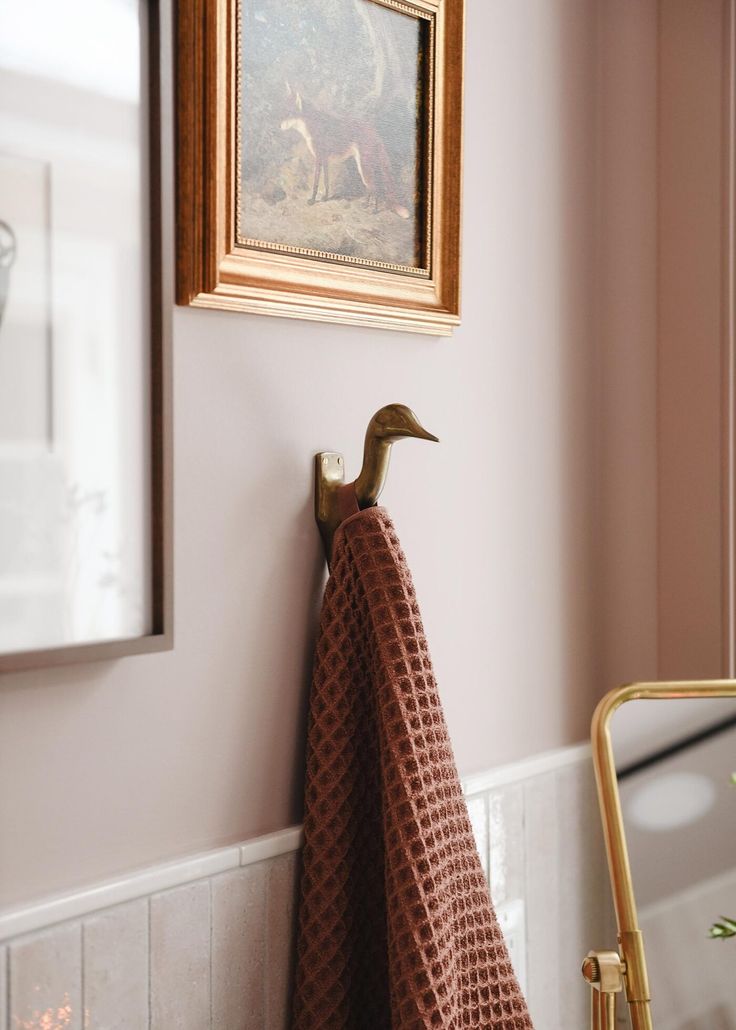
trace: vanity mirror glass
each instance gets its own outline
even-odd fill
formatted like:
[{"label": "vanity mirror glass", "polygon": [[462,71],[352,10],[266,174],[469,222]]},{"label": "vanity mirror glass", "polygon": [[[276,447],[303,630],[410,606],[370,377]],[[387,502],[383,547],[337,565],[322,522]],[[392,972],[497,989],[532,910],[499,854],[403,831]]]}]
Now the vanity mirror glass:
[{"label": "vanity mirror glass", "polygon": [[166,647],[164,563],[165,542],[164,353],[160,329],[158,200],[157,3],[140,0],[30,0],[24,3],[0,3],[0,670],[111,656]]},{"label": "vanity mirror glass", "polygon": [[[736,861],[736,683],[722,682],[638,685],[610,693],[600,705],[594,721],[594,750],[619,930],[623,930],[622,952],[636,949],[636,921],[642,932],[651,999],[651,1013],[643,1002],[631,1006],[634,1027],[652,1025],[658,1030],[734,1030],[736,1026],[736,921]],[[624,1004],[619,1004],[619,1026],[627,1026]]]}]

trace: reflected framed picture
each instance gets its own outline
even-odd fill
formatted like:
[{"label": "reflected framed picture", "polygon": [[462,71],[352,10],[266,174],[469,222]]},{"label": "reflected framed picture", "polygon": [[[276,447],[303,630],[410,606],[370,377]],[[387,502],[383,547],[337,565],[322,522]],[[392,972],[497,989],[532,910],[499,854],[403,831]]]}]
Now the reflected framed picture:
[{"label": "reflected framed picture", "polygon": [[156,0],[77,0],[65,5],[46,0],[0,5],[0,671],[110,657],[171,647],[169,393],[168,353],[161,329],[159,197],[158,24]]},{"label": "reflected framed picture", "polygon": [[[53,446],[53,401],[50,258],[51,163],[42,158],[0,152],[0,341],[0,441],[17,446],[32,444]],[[0,622],[0,641],[4,631]]]},{"label": "reflected framed picture", "polygon": [[448,335],[459,322],[461,161],[464,0],[197,0],[177,8],[177,299],[179,303]]}]

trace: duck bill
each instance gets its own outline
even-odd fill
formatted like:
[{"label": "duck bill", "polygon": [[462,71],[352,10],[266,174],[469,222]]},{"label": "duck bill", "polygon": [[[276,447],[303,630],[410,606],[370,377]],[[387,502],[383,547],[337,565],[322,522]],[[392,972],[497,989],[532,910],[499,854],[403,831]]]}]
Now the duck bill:
[{"label": "duck bill", "polygon": [[416,422],[415,424],[409,427],[403,427],[400,429],[388,429],[384,431],[387,439],[412,438],[422,439],[433,442],[439,442],[439,438],[432,434],[422,427],[420,423]]},{"label": "duck bill", "polygon": [[433,442],[440,442],[438,437],[437,437],[426,430],[420,425],[418,425],[417,429],[418,430],[411,434],[416,438],[426,440]]}]

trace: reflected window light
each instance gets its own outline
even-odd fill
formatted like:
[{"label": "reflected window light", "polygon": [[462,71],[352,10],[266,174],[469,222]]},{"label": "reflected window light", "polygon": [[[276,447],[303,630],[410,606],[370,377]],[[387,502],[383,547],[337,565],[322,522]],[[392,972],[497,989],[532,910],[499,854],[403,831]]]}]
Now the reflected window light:
[{"label": "reflected window light", "polygon": [[701,774],[678,772],[663,775],[651,780],[634,791],[625,803],[626,817],[640,829],[653,832],[667,831],[691,824],[702,818],[713,806],[716,796],[716,789],[712,780]]}]

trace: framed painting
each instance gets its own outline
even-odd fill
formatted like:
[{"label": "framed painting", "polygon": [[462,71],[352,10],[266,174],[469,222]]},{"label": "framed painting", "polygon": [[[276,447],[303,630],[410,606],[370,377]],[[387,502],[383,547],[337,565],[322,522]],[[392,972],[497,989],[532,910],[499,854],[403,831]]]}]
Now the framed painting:
[{"label": "framed painting", "polygon": [[158,11],[156,0],[78,0],[70,5],[47,0],[0,7],[0,671],[121,656],[171,647],[169,357],[161,329],[159,208]]},{"label": "framed painting", "polygon": [[460,318],[460,229],[464,0],[194,0],[177,6],[177,301],[185,304],[449,335]]}]

